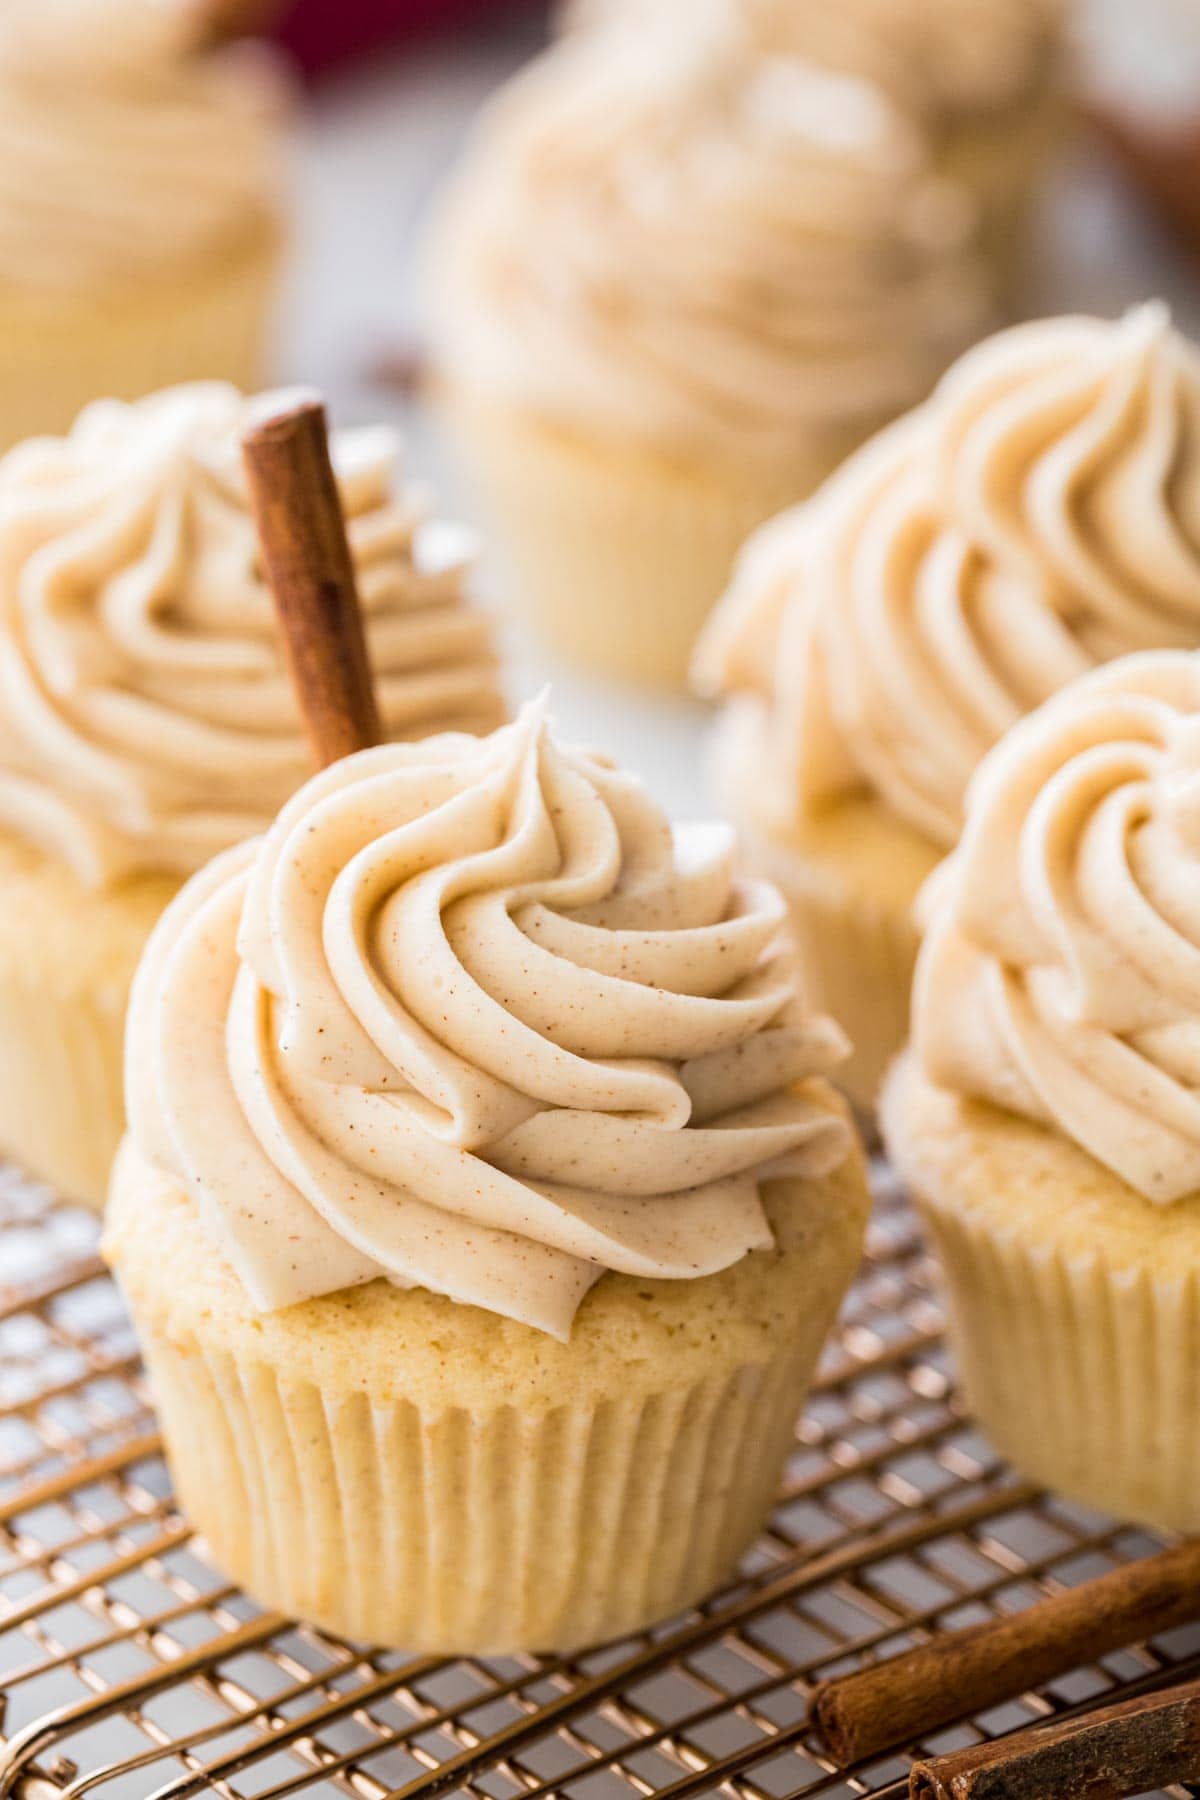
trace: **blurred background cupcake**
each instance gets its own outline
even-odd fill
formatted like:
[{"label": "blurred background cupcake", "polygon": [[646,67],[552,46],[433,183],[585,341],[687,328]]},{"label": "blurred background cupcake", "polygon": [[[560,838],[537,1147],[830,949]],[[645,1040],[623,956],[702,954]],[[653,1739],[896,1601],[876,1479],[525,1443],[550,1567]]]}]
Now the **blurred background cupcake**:
[{"label": "blurred background cupcake", "polygon": [[276,58],[262,47],[217,42],[216,29],[233,25],[238,8],[205,0],[6,0],[0,15],[0,448],[39,432],[65,429],[83,405],[100,394],[132,399],[168,382],[215,376],[253,387],[260,377],[283,249],[282,142],[287,93]]},{"label": "blurred background cupcake", "polygon": [[982,205],[988,245],[1006,278],[1014,275],[1037,182],[1060,147],[1066,122],[1062,61],[1063,7],[1058,0],[840,0],[698,0],[616,0],[573,0],[560,15],[565,27],[643,26],[648,11],[670,11],[691,29],[698,9],[722,10],[744,20],[764,50],[802,56],[873,82],[922,125],[938,168],[968,184]]},{"label": "blurred background cupcake", "polygon": [[435,386],[509,561],[509,593],[533,614],[555,647],[596,671],[680,684],[691,644],[746,530],[784,503],[808,493],[857,442],[924,393],[949,358],[983,330],[995,300],[979,251],[980,211],[966,186],[936,176],[920,130],[877,87],[762,44],[748,21],[730,9],[691,22],[685,36],[665,16],[637,30],[582,34],[558,45],[515,81],[487,111],[437,220],[431,255]]},{"label": "blurred background cupcake", "polygon": [[[185,385],[128,405],[111,400],[88,408],[67,437],[32,439],[0,460],[0,1034],[0,1149],[70,1197],[98,1207],[122,1124],[122,1032],[128,986],[149,930],[184,878],[215,853],[258,832],[309,772],[310,760],[260,564],[237,446],[248,404],[230,385]],[[336,436],[334,452],[385,732],[406,740],[445,730],[488,731],[505,715],[489,622],[466,600],[472,538],[431,517],[428,496],[398,468],[398,445],[391,431],[363,429]]]}]

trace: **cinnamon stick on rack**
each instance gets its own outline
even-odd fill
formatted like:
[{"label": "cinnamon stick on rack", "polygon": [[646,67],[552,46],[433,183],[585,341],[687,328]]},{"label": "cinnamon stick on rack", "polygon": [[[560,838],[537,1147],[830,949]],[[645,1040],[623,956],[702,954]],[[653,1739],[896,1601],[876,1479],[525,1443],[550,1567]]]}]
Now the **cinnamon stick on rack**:
[{"label": "cinnamon stick on rack", "polygon": [[325,409],[317,396],[291,394],[259,415],[242,437],[243,455],[266,572],[280,620],[285,648],[315,760],[322,767],[378,742],[381,735],[345,522],[330,457]]},{"label": "cinnamon stick on rack", "polygon": [[924,1737],[936,1729],[1000,1703],[1115,1650],[1200,1618],[1200,1540],[1194,1539],[1073,1588],[1022,1611],[963,1631],[948,1633],[908,1653],[820,1685],[813,1695],[812,1714],[831,1751],[843,1767]]},{"label": "cinnamon stick on rack", "polygon": [[1056,1800],[1126,1800],[1200,1776],[1200,1680],[1122,1702],[1071,1719],[1052,1722],[941,1757],[917,1763],[910,1774],[909,1800]]}]

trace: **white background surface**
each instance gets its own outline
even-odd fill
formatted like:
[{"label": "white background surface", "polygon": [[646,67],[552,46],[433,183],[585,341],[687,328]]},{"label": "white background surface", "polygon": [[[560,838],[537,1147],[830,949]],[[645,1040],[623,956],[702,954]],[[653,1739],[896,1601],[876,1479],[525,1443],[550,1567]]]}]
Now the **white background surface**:
[{"label": "white background surface", "polygon": [[[445,511],[470,516],[453,474],[422,422],[376,374],[387,354],[410,348],[420,335],[415,253],[422,220],[473,114],[490,89],[537,46],[534,39],[508,35],[493,41],[460,41],[405,55],[387,54],[320,89],[302,120],[296,156],[297,247],[281,338],[278,377],[316,384],[327,394],[335,421],[348,423],[387,418],[403,425],[410,443],[410,465],[436,478]],[[1109,315],[1153,294],[1167,297],[1182,328],[1200,336],[1200,265],[1169,244],[1096,143],[1080,136],[1047,186],[1021,299],[1026,315],[1079,309]],[[555,714],[564,736],[607,749],[644,776],[656,795],[677,817],[698,817],[711,810],[704,777],[705,711],[690,700],[603,684],[557,666],[514,624],[505,622],[512,698],[521,699],[552,681]],[[485,554],[480,588],[490,590]]]}]

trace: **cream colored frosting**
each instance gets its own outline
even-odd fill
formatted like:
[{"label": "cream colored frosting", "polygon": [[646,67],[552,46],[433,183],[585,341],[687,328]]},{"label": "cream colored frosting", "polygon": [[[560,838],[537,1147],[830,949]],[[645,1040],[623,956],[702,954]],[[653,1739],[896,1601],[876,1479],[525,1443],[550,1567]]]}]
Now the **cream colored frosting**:
[{"label": "cream colored frosting", "polygon": [[[311,767],[260,561],[238,450],[248,404],[233,387],[193,383],[130,405],[109,401],[89,407],[66,438],[31,440],[0,461],[0,823],[69,863],[85,883],[98,883],[138,868],[190,873],[212,854],[263,828]],[[504,716],[488,620],[464,599],[471,539],[430,517],[426,495],[397,479],[398,444],[387,429],[336,433],[334,451],[384,726],[390,737],[417,737],[437,729],[490,730]]]},{"label": "cream colored frosting", "polygon": [[562,42],[511,85],[487,114],[451,196],[434,248],[435,326],[441,362],[452,380],[569,425],[686,451],[704,445],[779,457],[811,445],[813,429],[865,429],[920,397],[951,355],[982,330],[990,310],[986,280],[974,257],[976,212],[967,191],[932,174],[920,132],[872,86],[786,55],[764,54],[747,31],[697,20],[687,32],[599,33]]},{"label": "cream colored frosting", "polygon": [[1200,654],[1161,651],[1124,659],[1076,683],[1023,723],[990,755],[975,779],[960,849],[934,879],[914,998],[915,1054],[934,1083],[1056,1127],[1150,1201],[1169,1202],[1200,1191]]},{"label": "cream colored frosting", "polygon": [[280,130],[283,89],[277,69],[261,50],[236,47],[201,52],[194,43],[202,8],[185,0],[5,0],[0,12],[0,285],[45,303],[47,296],[84,290],[98,298],[247,241],[274,227],[281,191]]},{"label": "cream colored frosting", "polygon": [[575,0],[562,14],[568,27],[626,24],[644,31],[649,10],[672,10],[694,18],[698,9],[739,10],[763,43],[820,61],[836,69],[881,83],[891,94],[938,120],[1011,106],[1044,83],[1051,62],[1062,8],[1053,0],[836,0],[691,0]]},{"label": "cream colored frosting", "polygon": [[698,655],[698,680],[710,690],[737,693],[751,767],[764,770],[757,805],[781,829],[818,806],[865,787],[933,843],[950,848],[958,837],[965,787],[981,757],[1019,717],[1095,663],[1143,648],[1200,645],[1200,353],[1172,330],[1163,308],[1150,305],[1114,324],[1084,317],[1042,322],[997,335],[961,360],[925,406],[865,448],[810,502],[773,522],[752,541]]},{"label": "cream colored frosting", "polygon": [[487,740],[450,736],[365,752],[318,774],[284,809],[263,841],[235,850],[193,879],[163,918],[140,969],[131,1005],[127,1078],[133,1138],[151,1160],[187,1181],[257,1307],[269,1310],[379,1276],[443,1293],[565,1338],[580,1300],[606,1269],[679,1280],[717,1271],[772,1243],[758,1187],[769,1175],[826,1173],[848,1153],[849,1129],[807,1082],[842,1053],[841,1033],[799,1005],[776,890],[732,876],[730,836],[719,826],[674,835],[638,783],[603,761],[557,744],[539,702]]}]

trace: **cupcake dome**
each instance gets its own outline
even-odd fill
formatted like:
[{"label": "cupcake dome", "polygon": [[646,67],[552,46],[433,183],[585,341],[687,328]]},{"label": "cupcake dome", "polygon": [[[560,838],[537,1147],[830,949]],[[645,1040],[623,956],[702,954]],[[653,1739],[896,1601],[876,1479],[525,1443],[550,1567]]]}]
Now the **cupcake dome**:
[{"label": "cupcake dome", "polygon": [[6,0],[0,23],[0,448],[40,431],[65,430],[79,409],[98,392],[131,398],[172,381],[217,375],[249,386],[262,376],[259,363],[282,237],[284,87],[274,61],[260,48],[203,44],[204,6],[175,0]]},{"label": "cupcake dome", "polygon": [[962,358],[923,407],[854,457],[811,502],[771,523],[750,545],[698,657],[698,678],[707,689],[732,695],[723,759],[728,803],[756,830],[785,841],[842,807],[865,807],[916,867],[895,908],[910,949],[895,955],[905,987],[915,941],[904,915],[924,872],[958,837],[966,788],[982,756],[1017,720],[1057,689],[1102,661],[1150,647],[1200,645],[1200,356],[1155,304],[1114,323],[1084,318],[1037,323],[1002,334]]},{"label": "cupcake dome", "polygon": [[[0,461],[0,873],[7,901],[0,917],[0,1146],[70,1196],[99,1206],[122,1125],[122,1025],[129,984],[148,931],[182,879],[214,853],[260,831],[310,771],[309,755],[260,565],[237,446],[249,404],[231,387],[208,383],[170,390],[131,406],[113,400],[89,407],[67,438],[31,440]],[[488,730],[504,715],[489,625],[465,598],[469,538],[431,517],[427,498],[397,474],[397,445],[389,431],[339,433],[334,450],[385,728],[403,739],[446,728]],[[62,1092],[73,1095],[69,1119],[63,1117]]]},{"label": "cupcake dome", "polygon": [[[1194,1371],[1200,1295],[1200,655],[1165,651],[1128,658],[1091,673],[1023,722],[988,756],[971,789],[962,842],[926,897],[929,924],[915,983],[913,1049],[888,1082],[883,1114],[889,1145],[924,1206],[944,1258],[972,1401],[1001,1446],[1037,1477],[1103,1507],[1190,1531],[1200,1522]],[[1031,1415],[1026,1399],[1035,1378],[1043,1404]]]},{"label": "cupcake dome", "polygon": [[[263,841],[228,853],[191,881],[162,920],[139,971],[129,1021],[130,1142],[117,1167],[108,1242],[146,1339],[184,1501],[218,1553],[264,1599],[384,1640],[464,1649],[578,1642],[636,1625],[704,1589],[739,1551],[765,1507],[815,1355],[858,1251],[866,1195],[848,1128],[819,1077],[844,1049],[840,1031],[801,1004],[773,890],[733,875],[731,835],[721,826],[674,834],[637,782],[602,760],[558,745],[538,704],[488,740],[451,736],[364,752],[327,769],[289,802]],[[361,1472],[348,1494],[370,1496],[369,1531],[348,1517],[315,1534],[315,1481],[328,1459]],[[293,1464],[231,1456],[231,1436],[271,1444],[284,1408],[327,1422]],[[186,1244],[194,1282],[164,1281],[144,1250],[164,1230]],[[754,1444],[744,1482],[728,1478],[733,1443]],[[383,1556],[405,1572],[384,1590],[365,1578]],[[571,1498],[584,1444],[591,1488],[583,1510]],[[466,1543],[484,1570],[474,1583],[463,1570]],[[699,1532],[704,1554],[690,1567],[682,1549]]]}]

